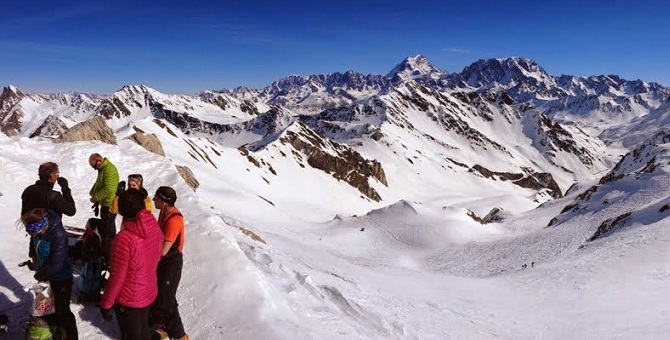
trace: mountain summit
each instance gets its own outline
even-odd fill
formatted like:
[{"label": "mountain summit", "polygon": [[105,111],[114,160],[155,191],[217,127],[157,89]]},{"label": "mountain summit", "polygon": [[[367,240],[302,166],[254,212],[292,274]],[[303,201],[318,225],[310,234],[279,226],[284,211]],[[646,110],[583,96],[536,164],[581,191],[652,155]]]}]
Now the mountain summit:
[{"label": "mountain summit", "polygon": [[436,67],[420,54],[415,56],[406,58],[392,69],[386,76],[394,82],[411,79],[423,83],[433,81],[433,82],[447,75],[447,72]]}]

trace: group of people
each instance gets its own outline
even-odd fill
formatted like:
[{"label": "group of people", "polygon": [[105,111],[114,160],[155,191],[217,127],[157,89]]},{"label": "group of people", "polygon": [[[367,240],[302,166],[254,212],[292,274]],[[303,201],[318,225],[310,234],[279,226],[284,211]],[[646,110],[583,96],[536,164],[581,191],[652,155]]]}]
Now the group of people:
[{"label": "group of people", "polygon": [[[128,189],[119,190],[119,176],[116,166],[108,159],[94,152],[89,158],[89,165],[99,173],[89,193],[89,200],[100,219],[96,225],[101,240],[103,266],[110,272],[100,298],[100,311],[105,320],[111,321],[114,313],[123,339],[188,339],[178,309],[176,294],[181,277],[185,236],[183,215],[175,205],[177,198],[175,190],[167,186],[158,187],[152,199],[143,185],[143,177],[137,173],[128,176]],[[76,319],[70,308],[70,301],[73,285],[73,272],[68,253],[68,235],[62,223],[62,214],[73,216],[76,212],[75,203],[67,179],[61,176],[58,165],[53,162],[45,162],[38,167],[39,180],[25,189],[22,195],[21,221],[30,236],[29,254],[31,258],[30,268],[35,271],[34,278],[39,281],[48,281],[54,294],[55,308],[52,322],[65,330],[67,339],[78,339]],[[115,221],[117,213],[123,217],[118,234]],[[153,206],[160,211],[157,220],[152,213]],[[52,189],[57,182],[61,192]]]}]

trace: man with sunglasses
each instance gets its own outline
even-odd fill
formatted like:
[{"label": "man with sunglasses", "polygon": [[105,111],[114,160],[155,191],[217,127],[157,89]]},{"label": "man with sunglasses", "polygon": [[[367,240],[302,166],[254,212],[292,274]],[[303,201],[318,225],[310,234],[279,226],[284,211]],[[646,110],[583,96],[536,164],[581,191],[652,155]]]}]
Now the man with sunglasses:
[{"label": "man with sunglasses", "polygon": [[[38,168],[38,180],[24,190],[21,196],[22,201],[21,212],[21,216],[33,209],[39,208],[50,209],[56,212],[61,219],[63,214],[70,216],[74,216],[76,212],[76,207],[66,178],[60,177],[59,166],[54,162],[44,162]],[[60,185],[61,192],[53,190],[55,183]],[[26,263],[29,268],[33,269],[33,262]],[[29,246],[29,250],[33,247]]]},{"label": "man with sunglasses", "polygon": [[103,257],[106,265],[109,265],[111,246],[112,241],[116,235],[116,227],[115,222],[116,214],[110,213],[110,207],[115,196],[119,182],[119,175],[116,167],[107,159],[97,153],[93,153],[89,158],[89,165],[94,169],[98,171],[98,175],[94,184],[89,193],[91,203],[99,205],[101,222],[100,225],[100,234],[102,241],[102,247]]},{"label": "man with sunglasses", "polygon": [[[67,181],[64,177],[60,177],[59,166],[53,162],[45,162],[40,165],[38,169],[38,174],[39,180],[25,189],[21,195],[22,201],[21,215],[32,209],[39,208],[52,209],[56,211],[59,215],[64,214],[68,216],[74,216],[76,212],[75,204]],[[61,189],[61,193],[52,189],[57,182]]]}]

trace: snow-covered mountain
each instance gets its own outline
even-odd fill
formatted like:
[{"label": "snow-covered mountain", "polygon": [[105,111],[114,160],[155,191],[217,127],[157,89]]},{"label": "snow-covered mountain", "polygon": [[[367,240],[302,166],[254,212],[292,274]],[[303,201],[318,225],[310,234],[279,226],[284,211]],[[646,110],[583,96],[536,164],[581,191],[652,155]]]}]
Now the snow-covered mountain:
[{"label": "snow-covered mountain", "polygon": [[412,57],[408,57],[396,66],[386,75],[390,80],[395,83],[411,79],[426,86],[441,86],[449,72],[441,70],[428,61],[426,58],[420,55],[417,55]]},{"label": "snow-covered mountain", "polygon": [[[69,178],[79,213],[65,219],[66,224],[81,226],[91,216],[86,198],[95,175],[87,163],[87,156],[98,151],[116,164],[122,176],[143,172],[149,193],[161,185],[175,186],[187,224],[185,267],[178,297],[187,332],[195,339],[246,338],[587,338],[661,338],[668,332],[665,299],[670,276],[666,258],[670,241],[668,155],[670,140],[665,124],[670,114],[669,89],[660,85],[610,76],[551,76],[532,60],[517,57],[477,61],[458,74],[441,71],[420,55],[404,59],[386,75],[364,75],[354,72],[285,77],[262,89],[241,88],[202,92],[196,95],[165,94],[144,85],[126,86],[106,97],[79,93],[35,94],[7,85],[0,96],[0,214],[14,217],[20,208],[20,191],[35,180],[34,171],[41,162],[54,159],[61,167],[61,175]],[[25,238],[16,228],[1,228],[0,243],[0,309],[19,325],[27,318],[23,310],[30,297],[21,288],[33,281],[30,272],[14,265],[24,260]],[[103,321],[94,305],[73,305],[82,338],[99,339],[119,337],[114,324]],[[50,142],[67,130],[109,135],[116,145],[88,140]],[[138,136],[152,136],[161,149],[139,142]]]},{"label": "snow-covered mountain", "polygon": [[[615,129],[625,129],[635,119],[664,113],[670,90],[657,84],[638,81],[626,81],[615,76],[596,76],[585,78],[549,75],[532,60],[518,57],[476,61],[459,73],[448,73],[435,67],[423,56],[417,55],[403,60],[386,75],[365,75],[351,71],[324,75],[290,76],[259,90],[245,88],[217,91],[204,91],[196,95],[167,95],[145,86],[127,86],[108,96],[93,96],[82,94],[26,94],[12,86],[5,87],[1,100],[2,132],[25,136],[55,136],[77,123],[100,115],[120,138],[130,136],[139,121],[158,119],[170,124],[189,136],[207,138],[223,147],[244,148],[253,153],[280,137],[285,130],[299,121],[320,136],[344,145],[372,160],[381,160],[389,152],[406,160],[408,168],[400,176],[421,177],[421,169],[437,167],[445,178],[464,170],[469,175],[496,181],[502,178],[488,173],[508,173],[520,178],[546,172],[556,181],[560,192],[565,190],[574,182],[592,179],[613,165],[619,155],[629,146],[612,141]],[[410,198],[390,185],[388,193],[380,198]],[[598,136],[603,129],[603,120],[607,120],[608,132]]]}]

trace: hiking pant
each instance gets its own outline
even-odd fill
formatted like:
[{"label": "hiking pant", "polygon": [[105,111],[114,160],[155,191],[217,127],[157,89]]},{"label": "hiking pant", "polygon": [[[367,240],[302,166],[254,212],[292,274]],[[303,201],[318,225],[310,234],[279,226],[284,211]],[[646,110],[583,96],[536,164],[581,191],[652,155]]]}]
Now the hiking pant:
[{"label": "hiking pant", "polygon": [[102,255],[104,259],[104,263],[108,268],[110,264],[111,254],[111,246],[112,242],[116,235],[116,226],[115,224],[116,214],[110,214],[110,208],[102,206],[100,209],[100,216],[101,220],[100,227],[100,234],[102,241]]},{"label": "hiking pant", "polygon": [[177,289],[180,281],[183,264],[183,257],[182,253],[178,252],[177,253],[163,257],[159,263],[157,271],[158,283],[158,294],[151,308],[151,316],[152,322],[159,323],[164,323],[164,329],[170,337],[178,339],[183,337],[185,333],[183,325],[178,309],[178,305],[176,297]]},{"label": "hiking pant", "polygon": [[151,332],[148,326],[149,312],[150,308],[149,306],[142,308],[133,308],[124,306],[117,303],[114,307],[116,317],[121,333],[121,340],[146,340],[151,339]]},{"label": "hiking pant", "polygon": [[55,307],[55,314],[53,315],[53,319],[56,324],[64,328],[68,340],[74,339],[78,339],[78,332],[76,324],[76,319],[70,308],[70,302],[73,285],[73,279],[71,276],[69,279],[61,281],[50,281],[51,288],[54,295]]}]

